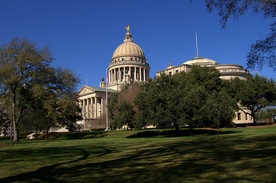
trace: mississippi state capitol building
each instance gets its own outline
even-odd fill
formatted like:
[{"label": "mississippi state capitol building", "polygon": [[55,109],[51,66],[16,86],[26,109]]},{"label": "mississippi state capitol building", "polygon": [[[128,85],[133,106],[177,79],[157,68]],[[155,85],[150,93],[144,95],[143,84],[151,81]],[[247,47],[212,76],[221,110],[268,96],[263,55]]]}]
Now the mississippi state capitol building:
[{"label": "mississippi state capitol building", "polygon": [[[106,83],[102,77],[99,87],[83,85],[77,93],[77,101],[79,106],[80,106],[83,119],[77,122],[81,129],[82,130],[86,130],[104,128],[109,128],[110,123],[106,117],[107,107],[106,109],[107,99],[113,93],[119,91],[123,85],[135,82],[146,82],[149,78],[150,66],[141,47],[134,43],[130,30],[130,26],[125,26],[126,31],[123,42],[116,48],[113,54],[107,70],[108,74],[107,82]],[[156,77],[160,76],[161,73],[172,75],[181,72],[189,72],[192,65],[197,65],[211,67],[215,67],[221,74],[221,79],[230,79],[236,77],[241,79],[245,79],[249,72],[240,65],[234,64],[220,64],[213,60],[196,55],[197,56],[177,66],[170,65],[163,70],[156,72]],[[236,112],[236,116],[233,120],[233,123],[238,124],[246,124],[253,123],[252,117],[246,114],[241,110]],[[249,111],[245,109],[242,110]]]}]

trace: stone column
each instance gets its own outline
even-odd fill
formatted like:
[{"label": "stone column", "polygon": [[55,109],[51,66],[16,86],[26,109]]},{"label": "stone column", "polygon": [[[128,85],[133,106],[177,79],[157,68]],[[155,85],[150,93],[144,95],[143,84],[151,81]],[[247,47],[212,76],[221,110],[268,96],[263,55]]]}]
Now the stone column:
[{"label": "stone column", "polygon": [[142,81],[142,69],[143,68],[139,67],[139,81]]},{"label": "stone column", "polygon": [[97,97],[95,97],[95,118],[99,117],[98,116],[98,108],[97,101]]},{"label": "stone column", "polygon": [[136,81],[137,79],[137,70],[135,66],[134,69],[134,75],[133,80]]},{"label": "stone column", "polygon": [[86,113],[85,104],[85,99],[81,100],[83,101],[82,104],[82,112],[84,118],[85,116],[85,111]]},{"label": "stone column", "polygon": [[85,108],[86,114],[86,118],[88,118],[88,111],[89,113],[88,108],[88,99],[85,99]]},{"label": "stone column", "polygon": [[128,75],[130,75],[131,71],[131,67],[126,67],[127,72],[125,73]]},{"label": "stone column", "polygon": [[118,68],[115,68],[116,72],[116,82],[118,82],[119,76],[118,72]]},{"label": "stone column", "polygon": [[94,107],[93,104],[93,97],[91,97],[91,118],[93,118]]},{"label": "stone column", "polygon": [[90,118],[90,98],[87,98],[87,116],[85,117]]},{"label": "stone column", "polygon": [[146,81],[146,71],[145,67],[143,72],[144,76],[144,81]]},{"label": "stone column", "polygon": [[109,85],[107,84],[111,83],[111,70],[108,70],[108,81],[106,81],[107,83],[105,84]]},{"label": "stone column", "polygon": [[113,84],[114,80],[114,69],[110,70],[112,71],[112,75],[111,73],[112,78],[113,79],[111,79]]},{"label": "stone column", "polygon": [[91,120],[93,117],[93,97],[90,98],[91,102],[90,109],[91,110],[90,115]]},{"label": "stone column", "polygon": [[113,81],[113,69],[110,69],[110,79],[109,83],[112,83]]},{"label": "stone column", "polygon": [[136,77],[136,81],[139,81],[139,67],[136,67],[136,72],[135,73]]},{"label": "stone column", "polygon": [[101,116],[104,116],[102,115],[104,112],[104,98],[101,98]]},{"label": "stone column", "polygon": [[101,99],[99,96],[97,99],[98,110],[97,108],[98,111],[96,112],[98,113],[97,118],[100,118],[101,116],[102,107],[101,106]]},{"label": "stone column", "polygon": [[78,105],[79,105],[79,109],[80,107],[82,111],[82,100],[79,100]]}]

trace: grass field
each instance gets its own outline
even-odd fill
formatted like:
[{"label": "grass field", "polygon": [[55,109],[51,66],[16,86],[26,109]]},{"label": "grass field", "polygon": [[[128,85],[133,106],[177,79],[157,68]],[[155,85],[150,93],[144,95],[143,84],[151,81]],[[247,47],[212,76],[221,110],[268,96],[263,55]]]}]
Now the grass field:
[{"label": "grass field", "polygon": [[[239,128],[223,129],[219,137],[210,130],[205,131],[203,130],[196,134],[184,131],[175,136],[169,131],[119,131],[97,132],[86,133],[80,134],[64,135],[54,140],[24,140],[12,146],[0,146],[0,182],[86,182],[116,182],[120,183],[133,182],[239,182],[253,182],[264,183],[276,181],[276,126],[271,127],[253,128]],[[8,143],[8,141],[2,141],[0,144]]]}]

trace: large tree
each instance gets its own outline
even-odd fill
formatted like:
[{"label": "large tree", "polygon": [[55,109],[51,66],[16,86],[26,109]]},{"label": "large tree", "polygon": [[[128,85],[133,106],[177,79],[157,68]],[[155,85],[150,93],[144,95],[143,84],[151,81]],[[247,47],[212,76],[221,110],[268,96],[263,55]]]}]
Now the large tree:
[{"label": "large tree", "polygon": [[256,66],[260,69],[262,69],[263,65],[266,64],[270,67],[272,67],[275,72],[276,70],[276,23],[275,19],[276,15],[276,0],[226,0],[228,1],[222,0],[205,0],[206,6],[210,12],[217,10],[218,14],[221,18],[220,22],[225,29],[228,19],[232,17],[236,19],[243,15],[247,12],[251,10],[256,13],[260,13],[266,18],[271,19],[271,23],[269,27],[270,32],[261,39],[257,41],[251,45],[250,50],[247,56],[247,65],[250,69],[254,69]]},{"label": "large tree", "polygon": [[166,75],[162,75],[153,80],[151,80],[142,87],[139,92],[136,98],[135,103],[139,109],[137,114],[139,118],[140,124],[153,125],[161,128],[173,126],[177,130],[179,129],[178,116],[178,105],[180,97],[177,91],[178,89],[177,85],[181,82],[174,79],[174,77]]},{"label": "large tree", "polygon": [[53,59],[50,52],[47,47],[40,49],[33,43],[25,39],[14,38],[11,42],[0,47],[0,87],[1,103],[5,106],[11,120],[14,132],[14,141],[18,141],[18,127],[24,114],[24,110],[28,109],[32,109],[38,112],[42,116],[50,123],[56,122],[58,118],[61,114],[66,114],[56,110],[61,108],[60,102],[66,95],[70,95],[71,100],[73,100],[72,93],[75,89],[76,85],[79,81],[72,71],[65,69],[49,67]]},{"label": "large tree", "polygon": [[219,128],[222,127],[228,126],[232,121],[235,115],[235,111],[237,111],[238,107],[236,102],[223,90],[222,90],[218,92],[217,91],[213,91],[208,97],[206,102],[202,108],[202,112],[203,110],[205,114],[206,115],[202,116],[202,121],[204,122],[203,126],[216,127],[218,130],[218,135],[219,133]]},{"label": "large tree", "polygon": [[28,93],[26,90],[26,86],[35,84],[33,80],[42,75],[52,61],[52,57],[48,49],[45,47],[41,49],[37,48],[35,44],[30,42],[25,39],[21,39],[15,38],[11,42],[0,47],[0,89],[2,97],[6,100],[1,101],[7,107],[7,111],[9,112],[13,127],[14,133],[14,141],[18,141],[18,129],[17,127],[20,122],[23,112],[24,108],[26,108],[26,100]]},{"label": "large tree", "polygon": [[46,131],[46,140],[48,137],[48,132],[51,127],[58,125],[63,126],[67,126],[71,131],[72,124],[80,118],[79,113],[80,111],[76,103],[75,87],[79,80],[71,70],[59,68],[50,68],[45,76],[43,81],[39,81],[40,84],[34,85],[28,87],[31,92],[31,96],[30,100],[29,107],[37,113],[44,117],[41,121],[43,126]]},{"label": "large tree", "polygon": [[[219,73],[215,68],[194,66],[189,73],[184,72],[176,74],[172,76],[162,75],[156,78],[156,79],[145,84],[139,92],[135,101],[135,103],[138,107],[138,114],[142,117],[139,119],[146,121],[146,125],[155,125],[162,128],[163,127],[173,126],[177,131],[181,126],[188,125],[191,127],[199,127],[210,126],[214,123],[218,124],[218,119],[220,120],[222,127],[228,124],[232,121],[233,115],[233,109],[235,109],[236,103],[232,101],[228,96],[228,98],[220,92],[222,89],[222,83],[219,77]],[[208,106],[209,104],[221,108],[220,112],[212,115],[207,118],[207,113],[212,112]],[[219,93],[215,96],[213,96],[213,92]],[[216,103],[217,97],[219,97],[220,101]],[[225,100],[225,103],[221,102]]]},{"label": "large tree", "polygon": [[[226,81],[224,82],[228,83],[227,93],[236,99],[236,101],[240,103],[240,110],[243,110],[243,112],[249,115],[251,115],[254,121],[254,124],[257,124],[256,117],[256,113],[265,108],[268,106],[275,105],[276,103],[276,84],[274,80],[265,78],[258,75],[254,75],[256,76],[249,76],[247,80],[241,80],[237,78],[232,80]],[[245,106],[250,112],[245,111],[242,106]]]},{"label": "large tree", "polygon": [[109,113],[109,117],[111,118],[112,122],[112,128],[116,129],[125,126],[132,129],[135,127],[136,128],[141,128],[143,127],[139,124],[136,123],[138,122],[134,119],[137,117],[135,117],[137,110],[136,106],[134,105],[134,101],[140,87],[140,84],[136,83],[132,83],[134,84],[129,84],[124,86],[120,92],[112,94],[111,98],[110,98],[108,107]]}]

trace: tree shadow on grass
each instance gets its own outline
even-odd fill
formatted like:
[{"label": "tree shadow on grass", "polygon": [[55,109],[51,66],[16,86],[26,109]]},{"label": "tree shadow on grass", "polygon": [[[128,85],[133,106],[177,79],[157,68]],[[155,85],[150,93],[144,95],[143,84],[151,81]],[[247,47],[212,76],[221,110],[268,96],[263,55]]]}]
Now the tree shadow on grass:
[{"label": "tree shadow on grass", "polygon": [[[60,169],[58,167],[62,167],[64,165],[68,166],[68,165],[80,162],[80,161],[85,160],[90,156],[90,158],[96,158],[103,156],[112,152],[108,149],[103,147],[95,146],[93,148],[102,150],[101,151],[101,153],[97,153],[92,157],[91,157],[91,153],[80,148],[43,148],[39,150],[41,152],[35,152],[34,155],[37,154],[41,157],[45,156],[49,158],[51,158],[50,154],[57,157],[54,158],[58,158],[60,153],[61,154],[67,153],[70,154],[67,152],[77,151],[81,153],[81,157],[77,159],[60,163],[52,164],[54,165],[45,166],[34,171],[20,174],[0,179],[0,182],[48,182],[55,183],[53,182],[65,183],[69,181],[67,180],[58,180],[52,175],[56,175],[55,171],[58,169],[60,174],[65,174],[71,172],[66,172],[66,169]],[[14,153],[24,155],[24,153],[20,152],[21,153],[12,152]]]},{"label": "tree shadow on grass", "polygon": [[[185,136],[204,135],[216,135],[218,134],[217,130],[211,129],[187,129],[183,130],[177,130],[179,131],[171,130],[147,130],[136,133],[129,136],[126,138],[136,138],[153,137],[157,137],[155,136],[164,137],[178,137]],[[221,131],[218,133],[223,134],[229,134],[238,133],[242,131],[226,130],[228,131]]]},{"label": "tree shadow on grass", "polygon": [[[66,132],[62,133],[54,132],[49,133],[49,139],[65,139],[63,140],[70,139],[82,139],[97,138],[101,138],[106,136],[104,135],[106,135],[104,131],[95,131],[89,132],[91,131],[87,131],[85,132]],[[40,138],[41,139],[45,139],[45,135],[41,135]]]},{"label": "tree shadow on grass", "polygon": [[[99,155],[97,160],[91,161],[88,159],[89,153],[81,149],[82,157],[76,160],[43,167],[35,171],[22,174],[2,179],[0,179],[0,182],[58,182],[62,183],[69,182],[140,182],[234,182],[271,182],[276,178],[275,171],[275,161],[273,158],[276,152],[275,148],[271,148],[276,140],[274,136],[260,137],[256,142],[256,139],[241,140],[230,137],[225,138],[222,140],[216,140],[208,138],[204,138],[194,141],[178,141],[173,143],[162,145],[149,144],[138,149],[135,147],[128,149],[129,152],[110,159],[106,158],[103,153]],[[256,164],[256,160],[261,161],[270,159],[270,162],[265,162]],[[236,144],[244,148],[236,148]],[[253,150],[250,146],[254,146]]]},{"label": "tree shadow on grass", "polygon": [[[201,138],[185,140],[185,138],[175,141],[169,141],[165,142],[159,141],[155,143],[148,143],[144,145],[134,143],[136,139],[130,139],[125,153],[122,145],[117,150],[113,151],[103,146],[97,147],[103,149],[102,153],[95,154],[95,159],[90,158],[91,154],[84,149],[74,148],[81,152],[82,156],[78,159],[66,162],[43,167],[35,171],[0,179],[0,182],[102,182],[129,182],[133,183],[137,182],[141,183],[146,182],[171,182],[261,182],[266,183],[275,181],[276,175],[276,161],[274,157],[276,152],[276,147],[274,146],[276,139],[275,135],[269,135],[245,138],[242,136],[237,137],[233,135],[229,136],[223,136],[219,139],[205,136]],[[113,153],[112,158],[106,157]]]}]

